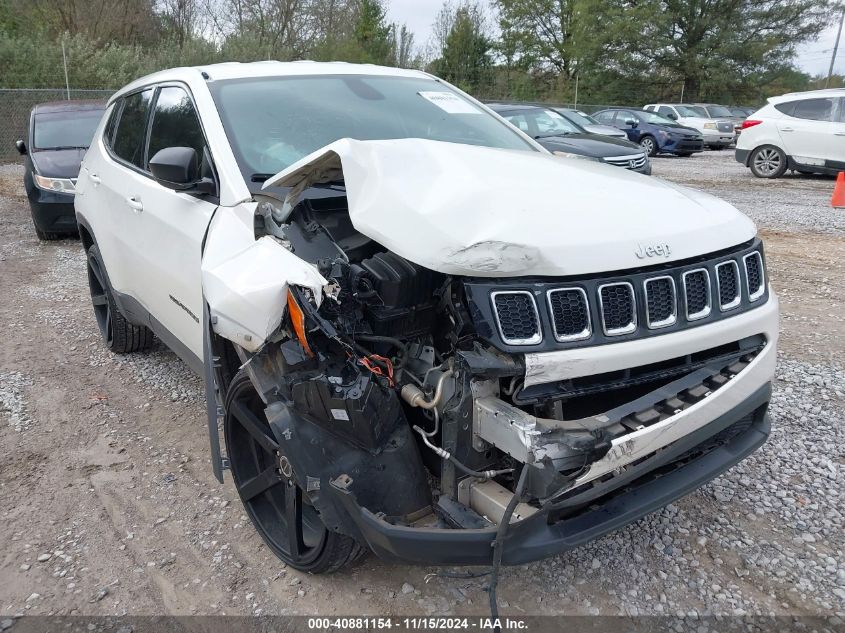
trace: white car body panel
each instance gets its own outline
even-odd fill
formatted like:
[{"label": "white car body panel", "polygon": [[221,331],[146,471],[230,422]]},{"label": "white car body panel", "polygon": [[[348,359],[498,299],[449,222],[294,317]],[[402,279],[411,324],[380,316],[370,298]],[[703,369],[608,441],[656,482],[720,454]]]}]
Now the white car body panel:
[{"label": "white car body panel", "polygon": [[210,226],[202,261],[202,285],[216,333],[236,343],[249,351],[254,352],[278,329],[285,311],[288,286],[292,284],[310,289],[318,306],[322,297],[322,287],[327,283],[314,266],[291,253],[270,237],[255,239],[253,222],[255,202],[232,209],[221,209]]},{"label": "white car body panel", "polygon": [[778,301],[773,290],[769,287],[770,299],[764,306],[743,313],[729,319],[648,339],[641,339],[595,347],[525,354],[525,387],[615,371],[627,368],[657,363],[686,354],[693,354],[706,349],[759,334],[764,334],[768,342],[776,343],[778,336]]},{"label": "white car body panel", "polygon": [[[298,186],[334,180],[343,172],[350,216],[355,229],[392,251],[420,265],[446,274],[511,277],[523,275],[563,276],[617,270],[684,259],[734,246],[755,237],[755,224],[729,204],[710,195],[605,165],[529,152],[502,150],[417,139],[366,141],[341,139],[303,158],[270,179],[263,186]],[[647,246],[669,244],[668,252],[639,257]]]}]

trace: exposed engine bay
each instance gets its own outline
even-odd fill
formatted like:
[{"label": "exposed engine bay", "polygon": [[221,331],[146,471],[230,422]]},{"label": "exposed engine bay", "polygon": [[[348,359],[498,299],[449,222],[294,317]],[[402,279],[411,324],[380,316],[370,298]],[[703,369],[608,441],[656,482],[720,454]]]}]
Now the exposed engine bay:
[{"label": "exposed engine bay", "polygon": [[[287,290],[285,315],[277,331],[254,355],[241,350],[241,358],[268,406],[266,412],[274,433],[290,442],[289,459],[326,524],[342,532],[349,531],[336,507],[320,498],[327,486],[341,487],[370,512],[391,524],[455,529],[497,526],[509,510],[510,521],[525,518],[564,499],[570,491],[608,474],[608,469],[586,476],[611,449],[612,441],[692,406],[747,366],[763,343],[758,337],[670,367],[644,368],[639,377],[609,378],[585,390],[566,382],[526,387],[524,358],[496,340],[468,288],[489,280],[444,274],[424,268],[386,249],[353,228],[340,184],[326,184],[339,195],[302,199],[283,214],[284,201],[266,197],[255,208],[255,239],[273,239],[287,251],[314,266],[324,281],[321,300],[311,288],[291,284]],[[523,489],[517,500],[513,494],[524,471]],[[655,392],[656,387],[675,385],[675,391]]]}]

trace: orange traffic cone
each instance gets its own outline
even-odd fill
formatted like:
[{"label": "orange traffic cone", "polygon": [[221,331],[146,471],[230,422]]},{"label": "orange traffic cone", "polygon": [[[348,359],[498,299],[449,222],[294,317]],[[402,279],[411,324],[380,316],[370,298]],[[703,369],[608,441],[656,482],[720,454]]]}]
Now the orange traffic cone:
[{"label": "orange traffic cone", "polygon": [[841,208],[845,207],[845,172],[839,172],[838,174],[831,201],[831,206],[835,208]]}]

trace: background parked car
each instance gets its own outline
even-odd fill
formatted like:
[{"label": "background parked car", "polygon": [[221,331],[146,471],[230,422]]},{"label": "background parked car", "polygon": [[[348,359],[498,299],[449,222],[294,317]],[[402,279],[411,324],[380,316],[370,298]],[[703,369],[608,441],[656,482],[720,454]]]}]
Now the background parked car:
[{"label": "background parked car", "polygon": [[25,156],[24,186],[29,200],[33,223],[37,236],[42,240],[52,240],[68,234],[77,234],[77,229],[73,201],[81,161],[90,144],[105,107],[102,101],[63,101],[35,105],[31,112],[26,141],[18,139],[16,146],[19,153]]},{"label": "background parked car", "polygon": [[734,123],[726,119],[717,119],[710,117],[703,108],[689,104],[672,104],[660,103],[658,104],[647,104],[643,109],[656,112],[681,124],[698,130],[704,136],[704,145],[712,149],[724,149],[735,142]]},{"label": "background parked car", "polygon": [[733,122],[734,126],[734,132],[738,135],[741,131],[741,123],[747,118],[747,114],[736,115],[728,107],[716,104],[696,103],[695,106],[704,110],[710,118],[721,120],[725,119]]},{"label": "background parked car", "polygon": [[612,126],[602,124],[592,117],[584,112],[579,110],[567,108],[551,108],[572,122],[586,130],[588,132],[618,138],[627,139],[627,134],[621,130]]},{"label": "background parked car", "polygon": [[492,104],[491,108],[515,126],[533,138],[550,151],[570,157],[591,160],[621,167],[649,175],[651,174],[651,166],[646,152],[640,147],[626,140],[590,133],[553,109],[534,106],[524,106],[500,104]]},{"label": "background parked car", "polygon": [[735,156],[737,161],[747,166],[755,176],[763,178],[778,178],[788,169],[804,173],[834,174],[845,170],[845,88],[786,94],[770,98],[768,104],[750,116],[743,124],[743,132],[738,141]]},{"label": "background parked car", "polygon": [[601,123],[614,126],[626,132],[628,139],[640,145],[650,157],[661,153],[669,153],[684,157],[703,150],[703,136],[695,129],[683,126],[672,120],[655,113],[636,109],[613,108],[594,113],[593,117]]},{"label": "background parked car", "polygon": [[742,106],[727,106],[732,115],[739,117],[746,118],[754,112],[755,108],[748,107]]}]

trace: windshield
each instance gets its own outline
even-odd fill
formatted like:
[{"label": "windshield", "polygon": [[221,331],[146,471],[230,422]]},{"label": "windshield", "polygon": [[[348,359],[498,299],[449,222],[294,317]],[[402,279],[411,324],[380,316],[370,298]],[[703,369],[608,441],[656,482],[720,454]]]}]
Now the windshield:
[{"label": "windshield", "polygon": [[695,106],[687,106],[679,105],[675,107],[681,117],[690,117],[709,118],[706,111],[703,108]]},{"label": "windshield", "polygon": [[67,111],[51,113],[36,114],[34,118],[33,149],[40,150],[71,148],[88,148],[91,142],[102,115],[103,110],[86,110],[82,111]]},{"label": "windshield", "polygon": [[711,117],[731,117],[732,115],[730,110],[726,107],[716,105],[718,106],[708,106],[707,109]]},{"label": "windshield", "polygon": [[597,121],[585,113],[580,111],[570,110],[565,110],[560,113],[570,120],[581,126],[592,125],[600,125]]},{"label": "windshield", "polygon": [[430,79],[387,76],[326,75],[319,76],[271,77],[226,81],[213,85],[212,92],[228,138],[247,181],[259,182],[286,168],[301,158],[339,139],[374,140],[416,138],[518,150],[538,151],[502,122],[438,81]]},{"label": "windshield", "polygon": [[680,127],[677,122],[662,115],[649,111],[637,111],[636,113],[640,120],[640,121],[651,124],[660,125],[666,125],[676,127]]},{"label": "windshield", "polygon": [[504,113],[501,114],[511,123],[527,134],[535,138],[541,138],[579,133],[584,131],[575,124],[554,110],[538,108],[528,109]]}]

